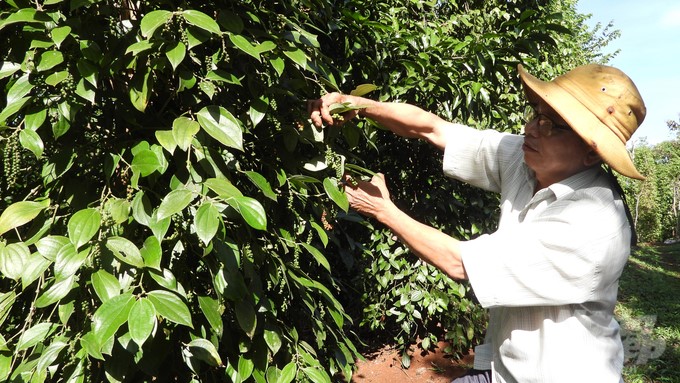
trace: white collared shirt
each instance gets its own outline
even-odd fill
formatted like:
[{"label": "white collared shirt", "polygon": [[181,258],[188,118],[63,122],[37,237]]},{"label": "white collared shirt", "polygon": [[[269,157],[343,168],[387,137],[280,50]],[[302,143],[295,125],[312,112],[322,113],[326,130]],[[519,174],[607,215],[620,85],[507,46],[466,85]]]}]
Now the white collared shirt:
[{"label": "white collared shirt", "polygon": [[618,280],[630,252],[630,229],[622,202],[613,189],[607,174],[601,168],[592,168],[534,193],[535,177],[524,161],[522,148],[523,137],[492,131],[480,131],[458,124],[451,130],[444,156],[444,174],[501,195],[501,215],[497,231],[460,244],[462,259],[473,290],[482,306],[489,309],[489,324],[485,343],[475,348],[475,369],[492,369],[493,382],[539,382],[622,382],[623,353],[618,324],[612,314],[617,300]]}]

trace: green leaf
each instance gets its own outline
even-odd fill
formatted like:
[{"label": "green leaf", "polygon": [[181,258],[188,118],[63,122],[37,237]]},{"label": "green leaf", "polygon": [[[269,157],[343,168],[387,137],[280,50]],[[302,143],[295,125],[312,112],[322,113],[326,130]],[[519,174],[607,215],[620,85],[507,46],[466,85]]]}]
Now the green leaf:
[{"label": "green leaf", "polygon": [[98,76],[101,70],[98,66],[88,60],[84,59],[79,59],[77,62],[77,68],[79,73],[84,80],[95,89],[97,88],[98,84]]},{"label": "green leaf", "polygon": [[326,372],[319,368],[313,367],[303,367],[302,370],[312,382],[319,383],[331,383],[331,379]]},{"label": "green leaf", "polygon": [[134,298],[130,292],[115,296],[104,302],[95,312],[92,319],[92,329],[94,333],[94,339],[99,347],[105,344],[128,319],[131,310],[135,302]]},{"label": "green leaf", "polygon": [[145,266],[161,271],[162,250],[161,244],[158,238],[154,236],[151,236],[146,239],[142,248],[140,252],[144,261]]},{"label": "green leaf", "polygon": [[85,261],[89,253],[89,248],[80,252],[75,248],[73,244],[68,244],[60,249],[60,250],[57,254],[54,266],[54,270],[57,280],[61,280],[71,276],[71,275],[75,274]]},{"label": "green leaf", "polygon": [[141,347],[149,336],[150,336],[156,324],[156,311],[154,305],[146,298],[142,297],[136,301],[130,310],[127,321],[128,321],[128,330],[133,341]]},{"label": "green leaf", "polygon": [[62,53],[60,51],[56,51],[50,50],[51,51],[46,51],[41,54],[37,62],[36,70],[39,72],[49,70],[60,64],[64,62],[64,58]]},{"label": "green leaf", "polygon": [[62,325],[67,325],[69,319],[75,311],[75,300],[70,300],[70,301],[58,305],[58,316]]},{"label": "green leaf", "polygon": [[274,50],[277,46],[276,43],[270,40],[266,40],[261,43],[259,43],[256,47],[260,54]]},{"label": "green leaf", "polygon": [[266,230],[267,223],[266,214],[264,208],[260,203],[260,202],[253,198],[245,196],[238,196],[227,199],[226,202],[236,209],[250,226],[258,230]]},{"label": "green leaf", "polygon": [[190,9],[182,12],[182,15],[188,23],[202,29],[214,34],[221,35],[221,31],[216,21],[205,13],[195,10]]},{"label": "green leaf", "polygon": [[70,76],[68,71],[59,71],[53,73],[46,78],[45,77],[45,82],[46,84],[51,86],[55,86],[65,80]]},{"label": "green leaf", "polygon": [[243,141],[241,123],[229,111],[222,107],[213,105],[205,107],[196,114],[200,125],[209,135],[224,145],[233,148],[243,151]]},{"label": "green leaf", "polygon": [[120,294],[121,287],[118,279],[107,271],[101,269],[91,275],[91,283],[97,295],[102,302],[108,301],[110,299]]},{"label": "green leaf", "polygon": [[270,63],[277,73],[279,77],[282,75],[285,68],[285,61],[280,57],[275,57],[270,60]]},{"label": "green leaf", "polygon": [[136,245],[126,238],[115,236],[113,236],[106,239],[106,247],[113,252],[114,256],[123,262],[138,268],[144,268],[144,261],[139,250]]},{"label": "green leaf", "polygon": [[152,215],[148,225],[151,230],[156,238],[160,241],[162,241],[166,234],[168,230],[171,223],[171,218],[169,217],[162,219],[158,219],[155,211],[153,215]]},{"label": "green leaf", "polygon": [[215,235],[219,227],[220,218],[220,214],[218,210],[212,202],[206,201],[198,209],[196,213],[194,222],[197,235],[202,242],[207,245]]},{"label": "green leaf", "polygon": [[218,337],[222,337],[223,327],[223,321],[221,315],[220,306],[218,301],[208,296],[199,296],[198,299],[200,308],[207,320],[211,327],[213,331]]},{"label": "green leaf", "polygon": [[156,270],[150,269],[148,271],[149,276],[161,286],[169,290],[178,292],[178,284],[176,278],[170,270],[163,268],[160,273]]},{"label": "green leaf", "polygon": [[229,39],[238,49],[260,61],[261,60],[260,55],[260,51],[245,38],[244,36],[236,34],[229,33]]},{"label": "green leaf", "polygon": [[282,340],[281,331],[278,327],[272,326],[265,326],[263,336],[268,347],[271,351],[272,355],[276,355],[280,349],[282,345]]},{"label": "green leaf", "polygon": [[160,130],[155,132],[156,139],[163,148],[167,151],[172,154],[174,153],[176,147],[178,146],[174,138],[173,130],[166,130],[160,131]]},{"label": "green leaf", "polygon": [[34,131],[34,132],[38,130],[43,124],[46,120],[47,116],[47,108],[40,108],[36,110],[26,113],[24,122],[26,130]]},{"label": "green leaf", "polygon": [[56,329],[57,325],[49,322],[41,322],[22,332],[20,337],[15,348],[15,352],[25,350],[38,344],[44,341],[50,333]]},{"label": "green leaf", "polygon": [[54,340],[48,347],[43,350],[37,363],[36,372],[41,372],[45,371],[48,367],[52,365],[59,355],[64,348],[68,346],[66,342],[59,340]]},{"label": "green leaf", "polygon": [[32,130],[24,129],[20,131],[19,137],[21,146],[27,149],[33,153],[36,159],[40,159],[43,153],[44,149],[44,144],[41,138],[38,133]]},{"label": "green leaf", "polygon": [[310,222],[310,223],[317,233],[318,236],[324,246],[324,247],[328,245],[328,235],[324,229],[317,222],[313,221]]},{"label": "green leaf", "polygon": [[328,261],[324,255],[317,249],[311,245],[304,242],[300,244],[314,257],[317,262],[327,270],[330,272],[330,265]]},{"label": "green leaf", "polygon": [[150,12],[143,17],[140,24],[140,31],[143,37],[148,38],[152,36],[156,29],[165,24],[171,19],[173,15],[172,12],[164,10],[157,10]]},{"label": "green leaf", "polygon": [[294,361],[290,361],[281,371],[281,373],[278,380],[277,379],[277,383],[289,383],[291,382],[295,379],[297,371],[297,365]]},{"label": "green leaf", "polygon": [[160,290],[155,290],[148,293],[147,297],[153,304],[156,310],[157,314],[172,322],[193,328],[193,326],[190,312],[186,304],[175,294],[171,292]]},{"label": "green leaf", "polygon": [[61,281],[55,283],[40,296],[36,301],[36,308],[43,308],[51,305],[55,303],[68,295],[72,288],[75,280],[75,275],[71,275],[71,276]]},{"label": "green leaf", "polygon": [[271,186],[264,176],[257,172],[253,171],[245,171],[246,175],[249,177],[250,181],[254,184],[263,192],[264,196],[274,201],[277,201],[277,196],[273,190],[272,190]]},{"label": "green leaf", "polygon": [[157,215],[157,219],[161,220],[180,212],[187,207],[194,197],[192,191],[185,189],[178,189],[170,192],[164,197],[158,209]]},{"label": "green leaf", "polygon": [[88,332],[80,338],[80,346],[92,357],[103,361],[104,357],[101,352],[101,345],[98,345],[93,332]]},{"label": "green leaf", "polygon": [[237,368],[238,368],[238,372],[242,382],[248,381],[253,372],[254,368],[254,362],[246,357],[242,354],[239,357]]},{"label": "green leaf", "polygon": [[207,73],[205,78],[214,82],[225,82],[229,84],[239,85],[240,86],[242,85],[240,79],[232,73],[223,70],[217,69],[211,71]]},{"label": "green leaf", "polygon": [[143,191],[139,190],[135,195],[132,202],[132,213],[134,220],[143,225],[148,226],[151,220],[152,214],[152,210],[149,202]]},{"label": "green leaf", "polygon": [[219,196],[226,199],[232,197],[242,196],[242,194],[238,188],[231,183],[228,179],[224,178],[210,178],[204,182],[207,187],[214,192]]},{"label": "green leaf", "polygon": [[126,222],[130,216],[130,203],[126,199],[120,198],[111,198],[106,200],[104,207],[105,211],[109,214],[114,223],[119,224]]},{"label": "green leaf", "polygon": [[257,325],[257,316],[255,310],[252,303],[249,300],[243,299],[236,302],[235,306],[235,310],[238,324],[250,339],[254,336]]},{"label": "green leaf", "polygon": [[224,365],[221,358],[215,346],[211,342],[206,339],[200,338],[191,341],[188,345],[189,350],[193,356],[205,362],[210,365],[215,367]]},{"label": "green leaf", "polygon": [[50,17],[43,12],[38,11],[34,8],[24,8],[10,14],[4,20],[0,21],[0,31],[6,26],[15,23],[27,23],[38,22],[42,23],[50,21],[54,21]]},{"label": "green leaf", "polygon": [[13,357],[11,353],[6,353],[0,352],[0,381],[5,382],[8,377],[12,371],[12,365]]},{"label": "green leaf", "polygon": [[154,43],[151,42],[147,40],[142,40],[132,44],[127,48],[125,53],[132,53],[133,56],[137,56],[140,53],[150,49],[154,47]]},{"label": "green leaf", "polygon": [[191,147],[191,144],[194,137],[200,130],[200,125],[198,122],[186,117],[178,117],[173,121],[172,134],[173,139],[176,144],[181,150],[186,151]]},{"label": "green leaf", "polygon": [[189,50],[191,50],[195,47],[200,45],[210,40],[212,34],[203,29],[190,25],[185,29],[187,38],[186,41]]},{"label": "green leaf", "polygon": [[83,209],[75,213],[68,221],[68,232],[71,242],[78,248],[90,241],[100,228],[102,217],[97,209],[87,208],[89,209]]},{"label": "green leaf", "polygon": [[95,89],[88,83],[84,79],[80,79],[76,87],[75,93],[79,96],[93,104],[95,103],[95,99],[96,95]]},{"label": "green leaf", "polygon": [[16,299],[16,294],[13,290],[5,293],[0,293],[0,326],[3,324],[13,305]]},{"label": "green leaf", "polygon": [[253,126],[257,126],[262,120],[265,116],[268,110],[269,106],[269,99],[265,97],[261,97],[254,100],[251,105],[248,113],[252,122]]},{"label": "green leaf", "polygon": [[51,235],[40,239],[36,244],[39,253],[48,260],[55,261],[58,253],[64,245],[65,246],[71,243],[67,237]]},{"label": "green leaf", "polygon": [[144,149],[134,155],[131,166],[133,171],[140,174],[143,177],[145,177],[160,169],[161,165],[157,155],[150,149]]},{"label": "green leaf", "polygon": [[31,254],[25,259],[23,267],[23,271],[21,276],[22,284],[22,288],[25,290],[29,285],[42,276],[44,272],[48,269],[52,262],[41,255],[41,254],[37,252]]},{"label": "green leaf", "polygon": [[185,58],[187,50],[185,44],[181,42],[176,42],[164,52],[169,61],[173,69],[176,70],[177,68]]},{"label": "green leaf", "polygon": [[208,97],[208,98],[212,100],[212,99],[215,94],[217,90],[217,87],[210,81],[201,81],[199,84],[199,89],[201,89]]},{"label": "green leaf", "polygon": [[129,91],[130,100],[134,107],[140,112],[144,112],[148,104],[153,86],[153,78],[151,75],[151,69],[150,67],[145,70],[137,71],[133,77]]},{"label": "green leaf", "polygon": [[16,202],[10,205],[4,210],[0,216],[0,235],[29,222],[40,214],[40,212],[50,206],[50,199],[46,199],[39,202],[31,201],[24,201]]},{"label": "green leaf", "polygon": [[198,303],[200,307],[203,314],[210,324],[210,326],[217,335],[221,337],[224,326],[222,320],[222,310],[220,310],[220,305],[217,300],[207,296],[198,296]]},{"label": "green leaf", "polygon": [[0,79],[3,79],[12,75],[21,69],[21,64],[8,61],[3,61],[0,65]]},{"label": "green leaf", "polygon": [[23,107],[31,98],[30,96],[27,96],[14,101],[12,104],[8,103],[4,109],[0,113],[0,125],[5,123],[7,119],[22,109]]},{"label": "green leaf", "polygon": [[18,280],[22,275],[24,268],[24,260],[31,254],[28,246],[22,242],[18,242],[3,246],[0,250],[0,273],[9,279]]},{"label": "green leaf", "polygon": [[355,96],[363,96],[379,88],[376,85],[372,84],[362,84],[360,85],[359,85],[354,89],[350,92],[350,95]]},{"label": "green leaf", "polygon": [[6,101],[7,107],[17,102],[25,96],[29,94],[34,87],[29,80],[29,74],[25,74],[17,79],[7,92]]},{"label": "green leaf", "polygon": [[338,188],[338,183],[337,179],[330,177],[324,179],[323,184],[324,189],[329,198],[339,207],[344,211],[347,212],[349,208],[349,202],[346,195],[343,191]]},{"label": "green leaf", "polygon": [[307,67],[307,57],[304,51],[303,51],[299,49],[295,48],[296,49],[283,51],[284,54],[296,64],[302,68],[302,69],[306,69]]},{"label": "green leaf", "polygon": [[72,30],[70,26],[60,26],[62,27],[57,27],[51,30],[50,33],[53,42],[56,44],[57,48],[59,48],[61,44],[69,35],[71,31]]},{"label": "green leaf", "polygon": [[56,123],[52,125],[52,130],[54,138],[56,139],[62,136],[67,133],[71,126],[69,121],[65,116],[61,115],[60,115]]}]

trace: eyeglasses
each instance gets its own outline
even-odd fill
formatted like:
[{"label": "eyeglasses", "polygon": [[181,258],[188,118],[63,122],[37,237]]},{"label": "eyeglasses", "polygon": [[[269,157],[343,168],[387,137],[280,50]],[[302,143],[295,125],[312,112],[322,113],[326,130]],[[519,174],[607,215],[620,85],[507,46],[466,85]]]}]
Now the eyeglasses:
[{"label": "eyeglasses", "polygon": [[[555,132],[555,130],[562,131],[569,131],[573,130],[567,125],[561,124],[556,124],[555,122],[545,115],[537,112],[532,106],[527,106],[524,112],[523,118],[528,127],[528,125],[536,120],[536,127],[540,136],[547,137],[552,136]],[[524,133],[526,134],[526,130]]]}]

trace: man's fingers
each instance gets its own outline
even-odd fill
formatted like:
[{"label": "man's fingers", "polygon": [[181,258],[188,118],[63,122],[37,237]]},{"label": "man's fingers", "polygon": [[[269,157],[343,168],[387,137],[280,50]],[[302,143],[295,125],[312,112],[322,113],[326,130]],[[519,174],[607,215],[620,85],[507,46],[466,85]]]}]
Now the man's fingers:
[{"label": "man's fingers", "polygon": [[330,114],[328,106],[323,98],[315,100],[307,100],[307,110],[311,120],[312,120],[313,124],[319,128],[323,127],[323,123],[325,122],[330,125],[334,125],[334,120]]},{"label": "man's fingers", "polygon": [[319,109],[321,116],[321,117],[327,124],[332,125],[334,124],[334,121],[330,113],[328,106],[325,101],[321,98],[321,104]]}]

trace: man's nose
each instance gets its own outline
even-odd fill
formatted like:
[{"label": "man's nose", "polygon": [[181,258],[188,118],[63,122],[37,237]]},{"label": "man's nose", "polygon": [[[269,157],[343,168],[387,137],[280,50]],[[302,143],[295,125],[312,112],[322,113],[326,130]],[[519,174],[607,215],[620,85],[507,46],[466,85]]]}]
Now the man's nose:
[{"label": "man's nose", "polygon": [[523,130],[523,134],[526,136],[530,136],[538,138],[539,135],[538,124],[536,119],[533,120],[526,123]]}]

